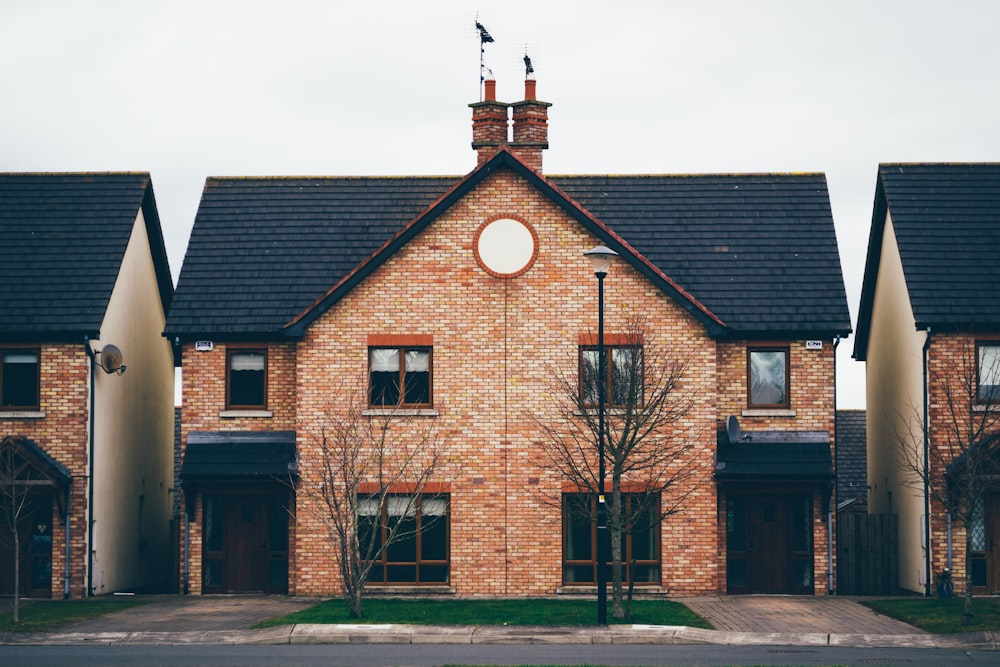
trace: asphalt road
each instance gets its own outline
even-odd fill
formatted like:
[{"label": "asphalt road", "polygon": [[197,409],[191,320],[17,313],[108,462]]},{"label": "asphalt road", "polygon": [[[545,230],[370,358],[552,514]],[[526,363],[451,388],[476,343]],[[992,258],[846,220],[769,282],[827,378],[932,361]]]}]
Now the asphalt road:
[{"label": "asphalt road", "polygon": [[442,665],[593,665],[670,666],[823,665],[894,665],[948,667],[955,665],[998,665],[998,653],[942,649],[823,647],[591,645],[380,645],[276,645],[254,646],[182,645],[160,646],[136,645],[88,646],[0,646],[0,665],[14,667],[181,667],[391,667],[426,667]]}]

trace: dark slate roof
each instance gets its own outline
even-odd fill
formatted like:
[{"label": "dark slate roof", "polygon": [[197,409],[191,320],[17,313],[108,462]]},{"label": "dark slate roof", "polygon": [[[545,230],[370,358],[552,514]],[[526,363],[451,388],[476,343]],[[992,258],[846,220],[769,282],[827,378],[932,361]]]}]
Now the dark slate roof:
[{"label": "dark slate roof", "polygon": [[44,340],[68,340],[98,334],[135,221],[141,209],[145,220],[164,309],[168,308],[174,293],[149,173],[6,173],[0,175],[0,245],[5,253],[0,269],[0,339]]},{"label": "dark slate roof", "polygon": [[715,473],[716,479],[722,481],[766,481],[775,480],[822,481],[834,478],[829,434],[825,432],[799,432],[765,431],[743,434],[743,439],[734,443],[730,442],[725,432],[719,434]]},{"label": "dark slate roof", "polygon": [[340,281],[434,201],[455,185],[458,177],[333,177],[329,178],[209,178],[206,182],[167,323],[167,335],[223,333],[233,336],[283,336],[282,327]]},{"label": "dark slate roof", "polygon": [[180,477],[184,483],[205,479],[255,480],[286,479],[297,472],[296,436],[294,431],[244,432],[223,431],[189,432]]},{"label": "dark slate roof", "polygon": [[551,177],[552,181],[596,216],[726,323],[730,336],[776,334],[805,336],[846,335],[852,330],[826,181],[822,174],[749,174],[739,175],[643,176],[581,176]]},{"label": "dark slate roof", "polygon": [[916,330],[931,327],[934,332],[1000,330],[1000,243],[1000,163],[925,163],[921,164],[883,164],[879,166],[872,222],[854,352],[856,358],[865,360],[875,287],[881,254],[886,211],[891,217],[900,253]]},{"label": "dark slate roof", "polygon": [[836,415],[836,451],[837,497],[838,504],[853,500],[867,505],[867,459],[866,436],[866,412],[862,410],[837,410]]},{"label": "dark slate roof", "polygon": [[208,179],[167,325],[167,333],[190,339],[200,335],[223,334],[233,337],[300,335],[308,324],[456,200],[495,169],[514,169],[701,320],[713,335],[847,335],[850,323],[825,181],[821,175],[591,177],[587,176],[541,177],[503,149],[492,159],[466,177]]}]

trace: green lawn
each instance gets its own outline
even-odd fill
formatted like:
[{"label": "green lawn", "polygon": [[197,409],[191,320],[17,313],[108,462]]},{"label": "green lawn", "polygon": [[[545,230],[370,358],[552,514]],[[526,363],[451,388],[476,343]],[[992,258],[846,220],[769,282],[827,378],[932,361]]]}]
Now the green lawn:
[{"label": "green lawn", "polygon": [[[596,624],[596,605],[595,601],[538,599],[525,600],[423,600],[370,598],[363,601],[364,619],[349,619],[347,603],[342,599],[333,599],[299,612],[262,623],[256,627],[267,627],[289,624],[336,624],[351,623],[392,624],[477,625],[524,625],[583,626]],[[633,617],[624,623],[659,625],[679,625],[711,629],[710,625],[682,604],[666,600],[638,600],[633,603]]]},{"label": "green lawn", "polygon": [[96,598],[65,600],[36,600],[22,601],[19,608],[19,623],[15,625],[13,621],[13,601],[9,598],[0,599],[0,631],[33,632],[47,631],[71,623],[145,604],[143,600],[115,598]]},{"label": "green lawn", "polygon": [[905,622],[935,634],[948,634],[979,631],[1000,631],[1000,602],[994,598],[973,598],[973,625],[963,625],[964,598],[958,598],[905,598],[903,599],[881,599],[859,600],[860,603],[882,614]]}]

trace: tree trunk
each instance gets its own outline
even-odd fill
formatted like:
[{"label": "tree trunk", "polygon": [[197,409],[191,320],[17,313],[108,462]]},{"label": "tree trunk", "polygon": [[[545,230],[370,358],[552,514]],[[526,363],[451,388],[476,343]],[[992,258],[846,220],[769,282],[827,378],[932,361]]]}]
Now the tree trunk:
[{"label": "tree trunk", "polygon": [[969,535],[971,531],[966,530],[965,561],[965,583],[963,613],[963,625],[971,625],[973,621],[972,602],[973,598],[972,596],[973,586],[971,573],[972,571],[972,560],[971,539]]},{"label": "tree trunk", "polygon": [[353,588],[348,592],[349,610],[349,617],[352,619],[359,619],[363,618],[363,614],[362,603],[363,595],[360,588]]},{"label": "tree trunk", "polygon": [[13,603],[13,620],[14,624],[19,624],[20,574],[20,565],[21,559],[20,538],[17,523],[15,520],[13,533],[14,543],[14,580]]}]

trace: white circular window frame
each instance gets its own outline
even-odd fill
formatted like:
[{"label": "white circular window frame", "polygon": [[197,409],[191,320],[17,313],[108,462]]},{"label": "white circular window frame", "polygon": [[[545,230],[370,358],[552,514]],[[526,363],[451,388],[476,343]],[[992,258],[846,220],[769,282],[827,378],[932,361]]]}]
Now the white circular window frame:
[{"label": "white circular window frame", "polygon": [[531,268],[538,255],[538,239],[534,228],[524,220],[513,216],[501,215],[484,222],[477,231],[474,243],[476,259],[481,268],[492,276],[500,278],[513,278],[521,275]]}]

